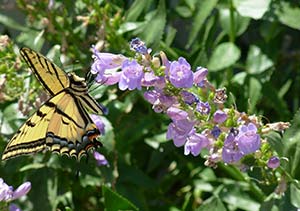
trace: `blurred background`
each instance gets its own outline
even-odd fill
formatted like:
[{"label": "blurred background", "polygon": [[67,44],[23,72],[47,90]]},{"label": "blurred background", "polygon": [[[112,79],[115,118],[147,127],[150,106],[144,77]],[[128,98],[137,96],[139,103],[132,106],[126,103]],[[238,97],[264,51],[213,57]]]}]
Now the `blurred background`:
[{"label": "blurred background", "polygon": [[[300,72],[300,2],[295,0],[178,0],[172,1],[158,0],[106,1],[102,0],[50,1],[19,0],[15,1],[0,0],[0,29],[1,35],[0,42],[0,151],[3,151],[8,141],[21,124],[47,97],[43,89],[28,70],[18,51],[20,47],[27,46],[45,55],[66,71],[74,71],[79,75],[83,76],[88,72],[93,61],[90,47],[95,44],[100,51],[133,56],[134,52],[130,51],[129,41],[138,36],[151,49],[154,56],[163,50],[171,61],[181,56],[186,58],[194,70],[200,65],[209,69],[208,79],[217,87],[226,87],[228,96],[228,106],[234,105],[238,111],[263,116],[264,122],[291,121],[299,108]],[[216,169],[205,167],[203,157],[183,156],[183,148],[176,148],[171,141],[166,141],[165,134],[170,120],[162,114],[156,114],[144,99],[141,91],[122,92],[115,86],[98,86],[91,94],[109,109],[109,113],[106,117],[106,135],[101,139],[104,146],[99,151],[107,156],[110,166],[97,166],[92,156],[79,161],[50,153],[39,153],[29,156],[23,156],[0,163],[0,176],[10,185],[16,187],[25,181],[31,181],[33,187],[27,196],[15,202],[24,210],[168,210],[172,211],[183,210],[296,210],[295,202],[291,202],[289,191],[283,196],[273,196],[277,184],[276,175],[262,175],[260,170],[244,173],[233,167],[220,164]]]}]

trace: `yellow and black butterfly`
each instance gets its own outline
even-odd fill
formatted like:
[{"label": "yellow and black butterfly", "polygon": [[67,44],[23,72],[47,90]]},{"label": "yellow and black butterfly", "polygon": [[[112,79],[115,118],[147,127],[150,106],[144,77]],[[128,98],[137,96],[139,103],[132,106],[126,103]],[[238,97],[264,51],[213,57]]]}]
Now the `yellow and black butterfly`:
[{"label": "yellow and black butterfly", "polygon": [[51,98],[42,105],[19,129],[6,146],[2,156],[2,161],[17,156],[37,152],[46,149],[62,154],[66,154],[69,156],[73,156],[79,159],[90,149],[98,146],[102,144],[95,139],[101,134],[87,112],[99,114],[103,114],[103,107],[96,102],[88,93],[88,87],[85,79],[78,76],[73,73],[66,73],[52,62],[42,55],[28,48],[21,48],[20,53],[35,75],[51,96]]}]

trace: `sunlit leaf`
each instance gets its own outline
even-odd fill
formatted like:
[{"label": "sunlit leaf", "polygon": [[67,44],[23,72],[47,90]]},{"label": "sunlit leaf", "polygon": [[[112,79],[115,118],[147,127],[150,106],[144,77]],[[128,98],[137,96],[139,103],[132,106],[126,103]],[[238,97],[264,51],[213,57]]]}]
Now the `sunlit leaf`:
[{"label": "sunlit leaf", "polygon": [[228,43],[223,43],[217,46],[214,50],[207,66],[210,71],[218,71],[230,66],[234,64],[240,57],[240,50],[235,44],[227,42]]},{"label": "sunlit leaf", "polygon": [[262,17],[268,9],[271,1],[269,0],[233,0],[234,5],[237,10],[240,14],[241,15],[246,17],[250,17],[254,19],[258,19],[262,18]]}]

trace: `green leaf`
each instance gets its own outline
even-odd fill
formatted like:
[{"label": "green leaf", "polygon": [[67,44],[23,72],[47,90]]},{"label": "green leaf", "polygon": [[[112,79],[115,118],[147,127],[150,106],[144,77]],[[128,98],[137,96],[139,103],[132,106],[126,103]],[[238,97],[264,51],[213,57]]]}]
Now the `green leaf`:
[{"label": "green leaf", "polygon": [[239,208],[243,210],[252,211],[259,210],[259,203],[250,198],[248,194],[246,193],[245,188],[242,187],[242,183],[239,183],[235,182],[235,184],[231,184],[226,186],[227,187],[222,190],[222,193],[220,193],[220,197],[223,202],[225,202],[231,206],[231,209],[234,210],[237,208]]},{"label": "green leaf", "polygon": [[102,186],[102,190],[104,197],[104,202],[106,210],[106,211],[127,210],[135,210],[135,211],[139,210],[138,208],[127,199],[122,196],[108,187],[106,186]]},{"label": "green leaf", "polygon": [[202,1],[197,1],[197,10],[196,8],[197,13],[195,17],[192,22],[192,27],[189,35],[188,42],[186,46],[186,48],[190,48],[190,47],[197,37],[197,36],[201,29],[206,19],[211,13],[212,11],[215,7],[218,1],[219,0],[200,0]]},{"label": "green leaf", "polygon": [[299,143],[300,137],[300,129],[299,131],[300,125],[300,111],[298,111],[295,115],[291,123],[291,127],[285,131],[283,138],[284,148],[284,156],[288,158],[289,160],[287,168],[287,170],[291,175],[294,178],[299,180],[300,178],[300,141]]},{"label": "green leaf", "polygon": [[274,38],[279,34],[282,29],[282,27],[280,27],[280,23],[273,21],[272,22],[268,21],[265,21],[260,24],[260,33],[262,37],[263,37],[265,41],[269,42],[270,40]]},{"label": "green leaf", "polygon": [[294,206],[299,208],[300,206],[300,189],[296,187],[296,185],[295,184],[291,184],[290,189],[291,200],[291,204],[294,205]]},{"label": "green leaf", "polygon": [[235,7],[239,14],[246,17],[250,17],[254,19],[258,19],[262,18],[262,17],[268,9],[269,8],[270,0],[233,0],[233,3]]},{"label": "green leaf", "polygon": [[249,96],[250,102],[249,109],[250,113],[254,112],[255,110],[256,105],[258,100],[262,97],[262,91],[261,93],[262,87],[261,82],[254,77],[250,77],[249,82]]},{"label": "green leaf", "polygon": [[[241,16],[236,12],[234,10],[234,27],[235,35],[238,36],[245,32],[245,31],[248,27],[250,22],[250,18]],[[220,8],[219,11],[220,14],[219,19],[221,26],[227,34],[230,34],[231,32],[231,27],[230,14],[230,10],[227,8]]]},{"label": "green leaf", "polygon": [[210,72],[211,71],[218,71],[228,67],[232,65],[240,58],[240,54],[241,54],[240,50],[235,44],[228,42],[227,42],[219,45],[215,48],[209,61],[207,66]]},{"label": "green leaf", "polygon": [[265,138],[266,136],[268,142],[271,146],[278,154],[279,156],[283,156],[283,152],[284,146],[282,140],[282,138],[279,133],[275,132],[271,132],[265,135]]},{"label": "green leaf", "polygon": [[160,40],[161,40],[164,30],[166,23],[166,15],[165,0],[160,0],[159,3],[158,7],[153,17],[154,18],[151,18],[145,26],[143,31],[140,36],[141,36],[141,39],[145,41],[147,45],[157,46],[158,46]]},{"label": "green leaf", "polygon": [[129,9],[126,15],[126,21],[129,22],[136,21],[139,16],[140,16],[144,9],[147,5],[150,2],[147,0],[136,0]]},{"label": "green leaf", "polygon": [[16,131],[21,125],[24,121],[25,120],[20,119],[20,116],[24,117],[23,116],[19,110],[18,107],[18,103],[14,103],[7,106],[6,107],[3,111],[0,111],[1,125],[1,130],[0,128],[1,134],[10,135]]},{"label": "green leaf", "polygon": [[259,47],[255,46],[256,45],[251,45],[248,54],[246,64],[247,71],[251,74],[259,74],[265,71],[271,67],[273,66],[273,61],[268,58],[265,54],[263,54]]},{"label": "green leaf", "polygon": [[1,14],[0,15],[0,23],[1,23],[6,26],[12,29],[19,30],[19,31],[23,31],[25,32],[30,30],[29,28],[25,27],[17,22],[14,21],[14,19],[12,19],[9,17],[5,15]]},{"label": "green leaf", "polygon": [[275,13],[278,17],[278,18],[281,23],[286,25],[292,28],[300,30],[300,8],[298,7],[292,7],[288,2],[284,1],[283,1],[279,3],[281,4],[277,4],[277,9],[276,7]]},{"label": "green leaf", "polygon": [[225,211],[227,210],[224,205],[222,201],[221,201],[219,197],[215,196],[213,196],[204,201],[202,205],[197,209],[194,211],[205,211],[210,210]]},{"label": "green leaf", "polygon": [[186,6],[179,6],[175,8],[175,10],[181,17],[188,18],[192,16],[192,11]]}]

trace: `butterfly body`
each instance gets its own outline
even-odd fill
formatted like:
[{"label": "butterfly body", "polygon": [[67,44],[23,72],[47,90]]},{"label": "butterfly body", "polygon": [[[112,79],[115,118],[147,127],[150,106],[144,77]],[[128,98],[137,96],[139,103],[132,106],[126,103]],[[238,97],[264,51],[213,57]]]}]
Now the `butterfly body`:
[{"label": "butterfly body", "polygon": [[88,93],[88,88],[85,79],[78,76],[73,73],[66,73],[42,55],[28,48],[22,48],[20,52],[23,57],[41,83],[52,97],[42,105],[19,129],[9,142],[4,151],[2,156],[2,160],[7,159],[24,154],[28,154],[48,149],[51,151],[76,157],[80,159],[90,149],[102,144],[95,139],[101,134],[89,116],[89,112],[99,114],[103,113],[103,109]]}]

